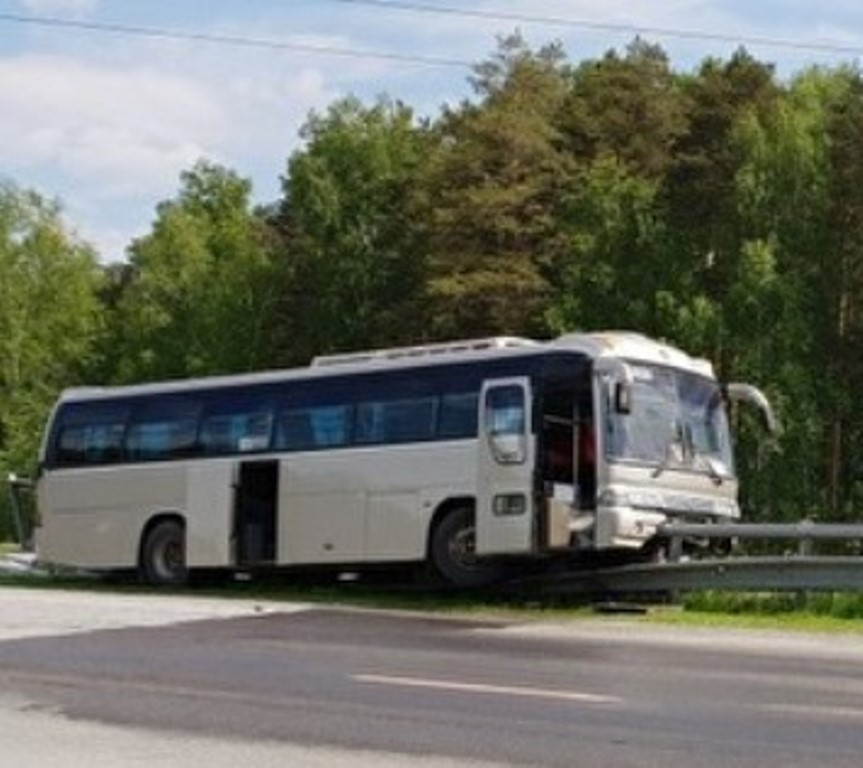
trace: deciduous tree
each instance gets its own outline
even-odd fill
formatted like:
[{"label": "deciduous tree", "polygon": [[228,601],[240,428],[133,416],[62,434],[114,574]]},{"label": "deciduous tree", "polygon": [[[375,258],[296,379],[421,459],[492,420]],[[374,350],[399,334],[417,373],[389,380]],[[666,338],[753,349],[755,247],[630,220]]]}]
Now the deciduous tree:
[{"label": "deciduous tree", "polygon": [[224,167],[201,162],[181,176],[181,188],[177,198],[160,204],[151,233],[133,242],[129,251],[131,273],[116,300],[112,338],[119,347],[115,376],[121,382],[245,371],[265,365],[271,356],[270,328],[276,296],[278,267],[265,223],[251,208],[251,183]]},{"label": "deciduous tree", "polygon": [[416,175],[425,157],[426,133],[407,106],[384,99],[368,108],[352,97],[333,104],[324,115],[312,115],[302,131],[307,145],[293,154],[283,184],[284,196],[277,221],[283,234],[284,256],[288,266],[287,281],[280,308],[282,359],[304,363],[314,354],[415,341],[423,335],[422,299],[425,264],[422,251],[416,246],[418,230],[412,213]]},{"label": "deciduous tree", "polygon": [[61,389],[85,381],[94,362],[94,346],[102,327],[102,314],[97,295],[101,285],[101,273],[92,248],[78,239],[63,220],[59,206],[34,192],[19,189],[9,184],[0,184],[0,469],[26,472],[35,466],[38,442],[51,405]]}]

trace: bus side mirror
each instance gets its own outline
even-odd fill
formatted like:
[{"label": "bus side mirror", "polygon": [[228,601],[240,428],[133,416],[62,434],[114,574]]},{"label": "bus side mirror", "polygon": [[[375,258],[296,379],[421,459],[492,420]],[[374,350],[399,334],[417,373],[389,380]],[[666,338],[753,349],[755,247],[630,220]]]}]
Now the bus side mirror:
[{"label": "bus side mirror", "polygon": [[630,414],[632,409],[632,387],[629,381],[618,381],[614,387],[614,409],[616,413],[626,415]]},{"label": "bus side mirror", "polygon": [[616,414],[627,415],[631,413],[632,407],[634,374],[631,368],[625,361],[609,358],[597,363],[597,367],[607,382],[608,392],[611,401],[609,406]]},{"label": "bus side mirror", "polygon": [[771,437],[777,437],[782,431],[766,395],[754,386],[742,383],[728,383],[723,386],[723,391],[727,400],[734,402],[746,402],[756,407],[762,415],[765,428]]}]

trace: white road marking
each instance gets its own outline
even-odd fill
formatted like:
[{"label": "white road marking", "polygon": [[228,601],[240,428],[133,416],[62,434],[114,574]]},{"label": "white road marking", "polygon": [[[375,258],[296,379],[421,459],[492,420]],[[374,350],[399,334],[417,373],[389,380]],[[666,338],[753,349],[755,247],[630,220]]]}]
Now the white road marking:
[{"label": "white road marking", "polygon": [[570,701],[593,704],[618,704],[622,701],[619,697],[581,692],[516,686],[508,686],[443,680],[367,674],[352,675],[356,682],[384,685],[419,688],[478,694],[488,694]]},{"label": "white road marking", "polygon": [[814,705],[804,705],[774,704],[757,707],[760,711],[775,714],[806,717],[806,719],[821,720],[863,720],[863,708]]}]

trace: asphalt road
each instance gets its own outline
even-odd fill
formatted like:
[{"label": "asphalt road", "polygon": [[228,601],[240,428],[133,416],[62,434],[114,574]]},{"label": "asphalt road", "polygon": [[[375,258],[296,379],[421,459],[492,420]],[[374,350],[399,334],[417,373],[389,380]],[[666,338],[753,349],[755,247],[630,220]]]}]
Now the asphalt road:
[{"label": "asphalt road", "polygon": [[207,600],[0,589],[0,753],[4,765],[173,766],[404,766],[504,765],[681,767],[720,766],[861,766],[863,757],[863,638],[658,628],[619,621],[580,621],[563,624],[447,619],[402,614]]}]

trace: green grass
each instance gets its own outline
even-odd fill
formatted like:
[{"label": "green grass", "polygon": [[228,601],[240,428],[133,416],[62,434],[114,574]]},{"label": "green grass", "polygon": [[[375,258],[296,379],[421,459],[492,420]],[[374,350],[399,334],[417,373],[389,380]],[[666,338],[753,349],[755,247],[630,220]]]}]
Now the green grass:
[{"label": "green grass", "polygon": [[653,609],[645,619],[647,622],[681,627],[731,629],[774,630],[786,632],[807,632],[863,635],[863,619],[846,619],[801,612],[768,615],[755,613],[738,613],[728,614],[709,612],[688,611],[682,608],[664,609]]},{"label": "green grass", "polygon": [[681,623],[700,623],[706,625],[726,625],[791,628],[824,631],[852,631],[863,632],[863,592],[739,592],[706,591],[689,594],[685,597],[678,615],[670,620]]}]

